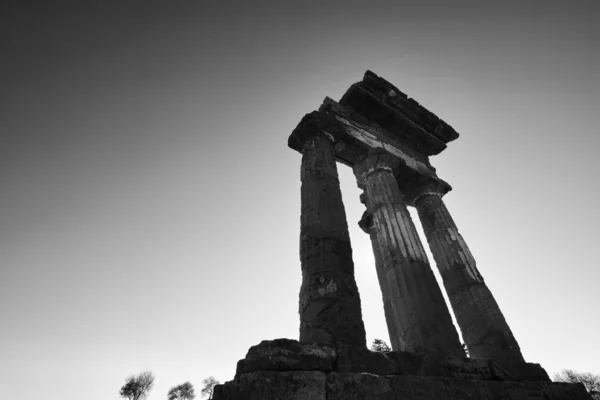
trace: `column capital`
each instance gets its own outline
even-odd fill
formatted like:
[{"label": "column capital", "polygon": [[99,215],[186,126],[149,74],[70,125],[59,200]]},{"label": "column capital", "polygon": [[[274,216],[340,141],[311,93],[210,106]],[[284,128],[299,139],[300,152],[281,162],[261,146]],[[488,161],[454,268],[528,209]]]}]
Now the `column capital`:
[{"label": "column capital", "polygon": [[374,149],[364,154],[363,156],[356,160],[353,170],[360,188],[364,188],[365,182],[367,176],[377,171],[385,170],[395,174],[400,166],[404,163],[399,158],[381,149]]},{"label": "column capital", "polygon": [[289,137],[288,142],[289,147],[303,154],[305,144],[311,139],[318,137],[323,137],[334,143],[338,142],[342,138],[345,133],[343,126],[332,116],[324,112],[314,111],[305,115]]},{"label": "column capital", "polygon": [[452,187],[446,182],[436,177],[428,177],[411,183],[404,188],[405,192],[405,202],[411,206],[415,206],[418,199],[424,196],[432,195],[441,198],[447,193],[452,190]]}]

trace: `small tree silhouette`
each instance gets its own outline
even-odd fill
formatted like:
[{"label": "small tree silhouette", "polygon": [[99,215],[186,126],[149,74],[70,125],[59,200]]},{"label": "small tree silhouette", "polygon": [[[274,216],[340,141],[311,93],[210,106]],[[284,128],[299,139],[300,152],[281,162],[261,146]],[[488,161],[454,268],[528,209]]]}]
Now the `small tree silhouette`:
[{"label": "small tree silhouette", "polygon": [[120,391],[120,396],[127,399],[132,400],[139,400],[144,399],[152,388],[154,381],[154,377],[151,371],[145,371],[136,376],[132,375],[126,379],[126,383],[122,387]]},{"label": "small tree silhouette", "polygon": [[392,350],[387,344],[385,341],[376,338],[373,341],[371,348],[372,351],[381,352],[383,353],[392,351]]},{"label": "small tree silhouette", "polygon": [[168,393],[168,400],[192,400],[196,397],[194,391],[193,385],[189,381],[179,385],[171,388]]},{"label": "small tree silhouette", "polygon": [[578,383],[582,383],[586,389],[590,394],[594,400],[600,400],[600,375],[596,375],[591,373],[580,373],[569,369],[565,369],[558,373],[554,374],[553,380],[559,382]]},{"label": "small tree silhouette", "polygon": [[214,388],[214,386],[221,383],[212,376],[208,377],[210,378],[206,378],[202,381],[203,387],[201,393],[202,397],[209,395],[209,400],[212,399]]}]

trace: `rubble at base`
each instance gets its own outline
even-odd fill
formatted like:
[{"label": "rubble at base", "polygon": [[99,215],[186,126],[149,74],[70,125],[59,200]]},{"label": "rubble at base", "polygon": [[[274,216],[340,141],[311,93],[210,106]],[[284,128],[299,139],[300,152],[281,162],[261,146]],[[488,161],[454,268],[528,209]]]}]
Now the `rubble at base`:
[{"label": "rubble at base", "polygon": [[344,399],[369,400],[373,399],[396,400],[461,400],[465,399],[490,400],[591,400],[583,385],[551,382],[545,370],[537,364],[527,363],[520,365],[501,366],[493,360],[435,356],[422,356],[405,352],[379,353],[355,346],[329,346],[313,344],[302,344],[295,340],[277,339],[251,347],[245,359],[239,361],[234,380],[215,386],[213,400],[339,400]]}]

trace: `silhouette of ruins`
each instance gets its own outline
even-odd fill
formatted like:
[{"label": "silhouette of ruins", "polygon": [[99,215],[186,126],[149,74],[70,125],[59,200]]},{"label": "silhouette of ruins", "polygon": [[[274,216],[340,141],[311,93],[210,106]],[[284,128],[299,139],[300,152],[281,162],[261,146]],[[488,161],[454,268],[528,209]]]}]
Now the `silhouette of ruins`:
[{"label": "silhouette of ruins", "polygon": [[[300,254],[302,273],[299,307],[300,321],[300,341],[288,339],[265,341],[250,348],[245,358],[239,361],[234,380],[215,387],[214,399],[479,399],[500,400],[543,399],[562,400],[591,399],[582,385],[551,382],[545,370],[538,364],[525,362],[517,342],[443,200],[452,187],[437,175],[428,157],[441,153],[459,135],[454,129],[387,81],[367,70],[362,81],[351,86],[338,103],[327,97],[318,110],[304,116],[289,138],[288,146],[301,153],[301,213]],[[387,353],[373,352],[367,349],[359,292],[355,281],[352,252],[337,170],[338,161],[352,168],[362,193],[359,200],[367,207],[358,225],[370,236],[392,350]],[[416,208],[428,243],[468,350],[466,355],[407,206]]]}]

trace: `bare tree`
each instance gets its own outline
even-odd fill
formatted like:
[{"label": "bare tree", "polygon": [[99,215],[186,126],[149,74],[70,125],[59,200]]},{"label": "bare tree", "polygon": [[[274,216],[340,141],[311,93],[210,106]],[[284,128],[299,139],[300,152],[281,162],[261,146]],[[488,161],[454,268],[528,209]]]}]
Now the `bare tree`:
[{"label": "bare tree", "polygon": [[580,373],[569,369],[565,369],[558,373],[554,374],[553,380],[559,382],[578,383],[582,383],[586,389],[590,394],[594,400],[600,400],[600,375],[596,375],[591,373]]},{"label": "bare tree", "polygon": [[132,400],[138,400],[145,399],[148,394],[152,388],[154,381],[154,377],[151,371],[145,371],[136,376],[132,375],[126,379],[126,383],[122,387],[120,391],[120,396],[127,399]]},{"label": "bare tree", "polygon": [[372,351],[381,352],[383,353],[392,351],[392,349],[388,346],[386,342],[380,339],[374,339],[373,344],[372,342],[371,349]]},{"label": "bare tree", "polygon": [[189,381],[182,384],[171,388],[168,393],[168,400],[192,400],[196,397],[194,391],[193,385]]},{"label": "bare tree", "polygon": [[214,386],[220,383],[218,380],[216,380],[213,376],[209,376],[211,377],[207,378],[202,381],[203,387],[201,391],[202,397],[209,395],[209,400],[212,399],[214,388]]}]

